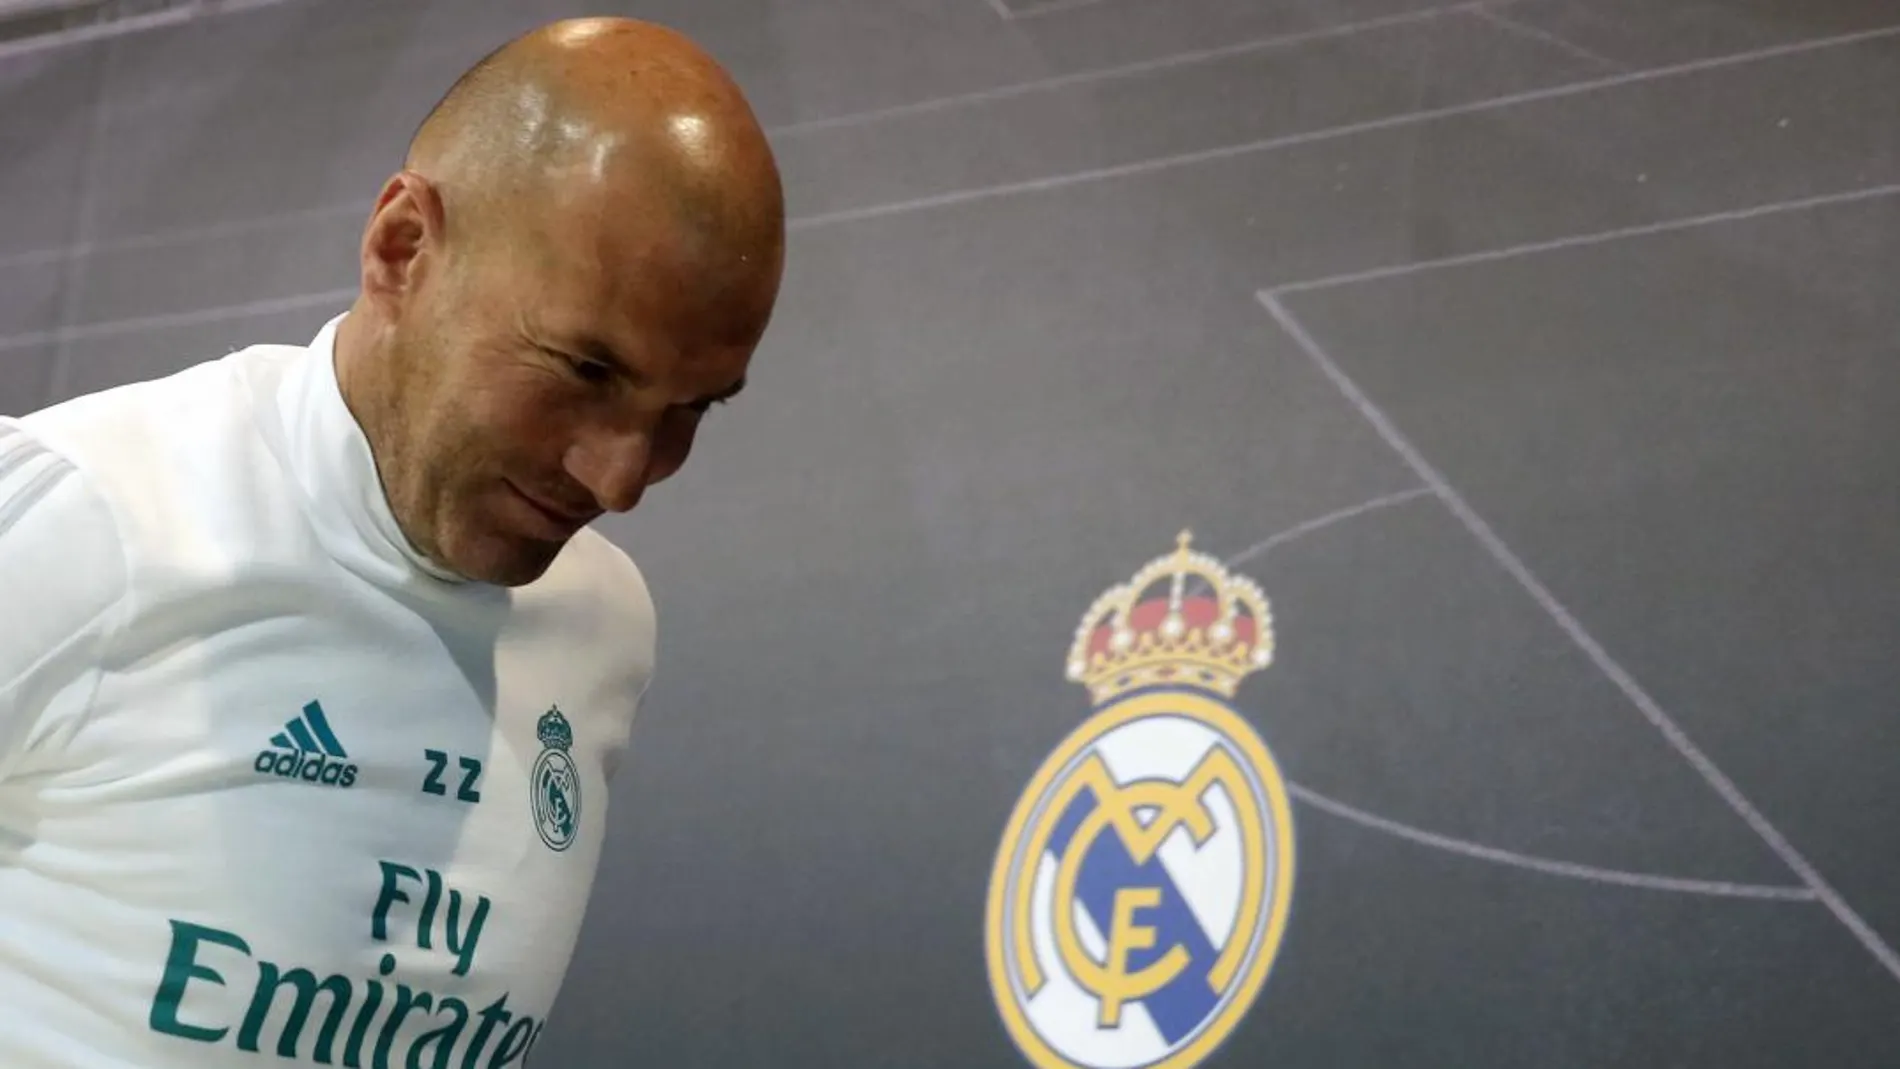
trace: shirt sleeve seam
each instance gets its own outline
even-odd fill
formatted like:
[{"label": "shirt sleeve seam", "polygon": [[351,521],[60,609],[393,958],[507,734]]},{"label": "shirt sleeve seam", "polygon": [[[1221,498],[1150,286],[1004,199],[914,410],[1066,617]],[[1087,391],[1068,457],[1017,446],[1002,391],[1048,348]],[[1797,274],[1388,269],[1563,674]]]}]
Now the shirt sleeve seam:
[{"label": "shirt sleeve seam", "polygon": [[74,471],[105,511],[112,526],[112,537],[119,550],[119,589],[115,598],[88,626],[106,616],[112,617],[94,640],[92,664],[84,697],[64,734],[69,737],[87,725],[96,712],[96,701],[113,656],[134,617],[133,561],[118,504],[110,495],[103,493],[84,469],[74,464]]},{"label": "shirt sleeve seam", "polygon": [[72,643],[82,643],[90,647],[85,674],[83,695],[68,723],[55,727],[44,720],[44,709],[23,724],[12,745],[0,747],[0,780],[4,780],[29,753],[28,739],[43,731],[43,737],[69,737],[91,720],[111,652],[115,650],[133,617],[132,557],[117,504],[100,488],[86,470],[65,453],[40,438],[38,444],[78,483],[105,515],[111,526],[111,536],[118,549],[118,589],[110,601],[75,628],[70,639],[53,648],[13,679],[0,681],[0,689],[13,688],[61,654]]}]

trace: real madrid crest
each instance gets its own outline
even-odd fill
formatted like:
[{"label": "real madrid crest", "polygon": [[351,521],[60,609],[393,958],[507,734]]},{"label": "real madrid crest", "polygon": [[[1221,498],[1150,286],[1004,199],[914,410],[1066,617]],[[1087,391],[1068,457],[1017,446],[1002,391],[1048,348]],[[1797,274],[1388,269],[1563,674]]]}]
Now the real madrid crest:
[{"label": "real madrid crest", "polygon": [[532,768],[530,795],[533,815],[539,834],[548,847],[556,851],[565,850],[576,839],[582,804],[580,776],[569,752],[573,743],[572,727],[556,707],[552,707],[539,719],[536,732],[544,748]]},{"label": "real madrid crest", "polygon": [[1192,536],[1183,531],[1175,552],[1148,563],[1129,582],[1105,592],[1081,619],[1070,653],[1066,674],[1088,690],[1096,710],[1048,756],[1017,803],[994,862],[985,921],[990,986],[1010,1037],[1037,1069],[1188,1069],[1206,1058],[1238,1027],[1264,983],[1285,932],[1293,883],[1294,834],[1285,786],[1271,753],[1230,702],[1244,677],[1271,664],[1275,637],[1267,600],[1257,585],[1189,547]]}]

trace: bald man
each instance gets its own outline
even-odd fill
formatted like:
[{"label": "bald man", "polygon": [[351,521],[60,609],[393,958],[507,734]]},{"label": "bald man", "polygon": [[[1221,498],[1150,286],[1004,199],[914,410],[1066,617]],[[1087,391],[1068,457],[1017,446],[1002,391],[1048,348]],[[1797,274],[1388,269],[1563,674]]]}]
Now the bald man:
[{"label": "bald man", "polygon": [[688,39],[651,24],[597,18],[556,23],[508,43],[459,80],[418,131],[403,167],[383,188],[360,242],[360,297],[305,345],[262,345],[0,423],[0,1068],[11,1069],[214,1069],[284,1064],[446,1068],[528,1064],[541,1038],[574,947],[601,850],[608,786],[654,666],[655,613],[640,570],[588,524],[605,512],[625,512],[684,463],[709,409],[739,392],[776,300],[785,233],[779,180],[766,140],[734,82]]}]

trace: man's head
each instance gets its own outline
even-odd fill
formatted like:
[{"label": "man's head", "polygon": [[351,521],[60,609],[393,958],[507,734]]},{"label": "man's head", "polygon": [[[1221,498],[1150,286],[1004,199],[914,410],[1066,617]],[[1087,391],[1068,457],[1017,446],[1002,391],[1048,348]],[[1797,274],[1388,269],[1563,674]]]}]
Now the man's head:
[{"label": "man's head", "polygon": [[464,74],[418,129],[403,169],[385,184],[361,245],[361,295],[337,334],[337,366],[346,399],[369,439],[391,507],[410,542],[431,559],[470,579],[516,586],[540,577],[574,531],[604,511],[625,511],[684,462],[705,410],[739,390],[776,301],[785,247],[780,179],[765,137],[734,81],[692,42],[664,28],[623,18],[560,21],[510,42]]}]

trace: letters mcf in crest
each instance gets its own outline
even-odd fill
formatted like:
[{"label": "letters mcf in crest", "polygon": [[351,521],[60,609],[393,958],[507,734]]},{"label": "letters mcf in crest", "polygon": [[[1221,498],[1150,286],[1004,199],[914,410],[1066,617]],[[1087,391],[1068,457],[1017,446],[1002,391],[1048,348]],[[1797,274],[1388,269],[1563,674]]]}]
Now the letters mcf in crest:
[{"label": "letters mcf in crest", "polygon": [[1255,583],[1191,548],[1191,535],[1183,531],[1174,552],[1147,563],[1131,580],[1104,593],[1081,619],[1068,659],[1067,677],[1087,689],[1095,711],[1050,753],[1025,790],[1002,837],[991,878],[985,926],[989,982],[1009,1036],[1036,1069],[1190,1069],[1229,1037],[1252,1006],[1277,955],[1289,916],[1294,864],[1294,831],[1284,782],[1268,748],[1231,703],[1243,679],[1273,663],[1274,625],[1267,599]]}]

